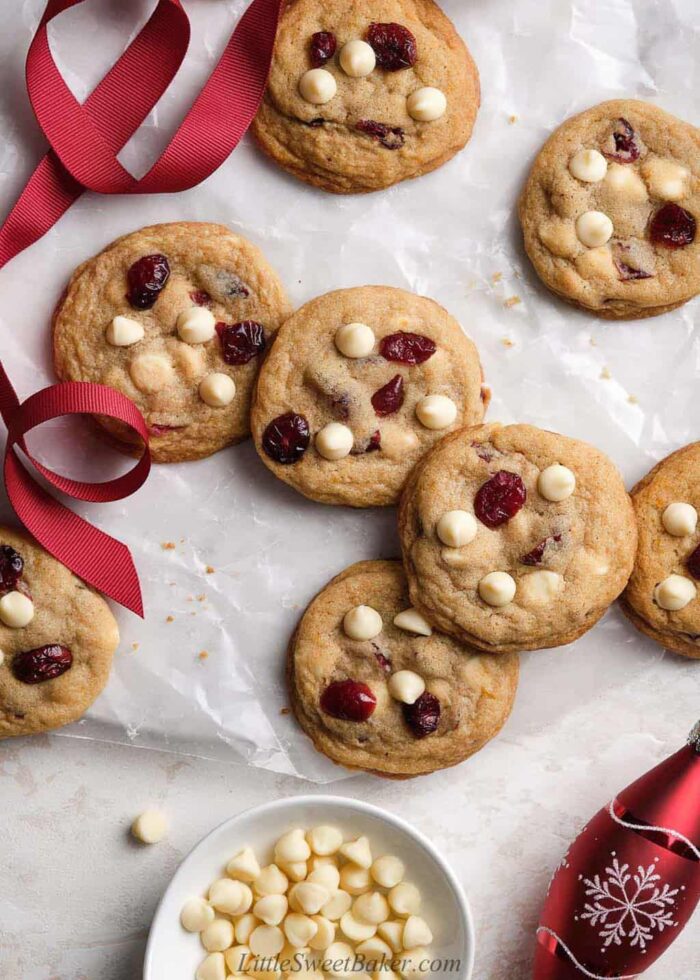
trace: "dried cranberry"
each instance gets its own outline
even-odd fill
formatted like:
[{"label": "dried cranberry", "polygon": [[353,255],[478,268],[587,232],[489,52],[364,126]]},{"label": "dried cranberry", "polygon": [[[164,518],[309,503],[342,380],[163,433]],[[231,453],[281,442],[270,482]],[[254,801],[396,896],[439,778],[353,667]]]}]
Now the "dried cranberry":
[{"label": "dried cranberry", "polygon": [[368,135],[379,142],[387,149],[394,150],[400,149],[405,144],[405,135],[404,130],[400,127],[390,127],[383,123],[372,120],[361,120],[356,123],[357,130]]},{"label": "dried cranberry", "polygon": [[17,654],[12,662],[12,671],[17,680],[29,684],[36,684],[56,678],[69,670],[73,662],[73,657],[69,649],[56,643]]},{"label": "dried cranberry", "polygon": [[390,361],[412,366],[422,364],[435,354],[437,348],[435,343],[429,338],[419,334],[404,332],[398,332],[382,339],[379,350],[381,356]]},{"label": "dried cranberry", "polygon": [[0,546],[0,591],[4,593],[15,589],[19,580],[23,574],[24,562],[20,554],[7,544]]},{"label": "dried cranberry", "polygon": [[614,262],[620,281],[635,281],[653,277],[655,273],[655,257],[653,249],[649,243],[636,239],[614,242],[612,248]]},{"label": "dried cranberry", "polygon": [[211,306],[212,299],[210,295],[207,291],[199,289],[190,292],[190,298],[194,305],[199,306],[207,307]]},{"label": "dried cranberry", "polygon": [[149,435],[153,437],[159,437],[174,431],[178,431],[186,427],[183,426],[173,426],[161,424],[150,424],[148,428]]},{"label": "dried cranberry", "polygon": [[308,448],[310,441],[310,432],[307,420],[303,416],[290,412],[276,418],[266,427],[262,440],[262,445],[265,452],[271,459],[283,465],[294,464],[300,460]]},{"label": "dried cranberry", "polygon": [[484,443],[472,442],[472,446],[475,450],[477,456],[483,461],[489,463],[493,458],[493,454],[488,445]]},{"label": "dried cranberry", "polygon": [[371,23],[367,32],[366,39],[375,52],[378,67],[388,71],[396,71],[406,69],[415,65],[417,58],[417,46],[415,36],[405,27],[396,23]]},{"label": "dried cranberry", "polygon": [[520,563],[529,566],[536,566],[542,563],[545,551],[549,547],[554,543],[559,543],[561,540],[561,535],[553,535],[545,538],[528,553],[524,555],[519,559]]},{"label": "dried cranberry", "polygon": [[329,396],[329,400],[330,410],[334,417],[342,421],[348,421],[350,417],[350,413],[351,401],[350,397],[346,392],[335,396]]},{"label": "dried cranberry", "polygon": [[370,439],[365,452],[370,453],[381,449],[381,434],[379,430],[377,430]]},{"label": "dried cranberry", "polygon": [[671,249],[683,248],[689,245],[694,241],[696,233],[696,220],[694,216],[677,204],[669,202],[663,205],[655,214],[651,220],[650,227],[650,238],[654,244]]},{"label": "dried cranberry", "polygon": [[610,159],[622,164],[631,164],[639,158],[641,150],[639,139],[633,128],[625,118],[619,118],[616,122],[612,132],[603,147],[603,154]]},{"label": "dried cranberry", "polygon": [[310,54],[311,62],[314,68],[322,67],[325,63],[331,59],[335,53],[337,48],[337,40],[335,35],[331,32],[322,31],[313,34],[311,39]]},{"label": "dried cranberry", "polygon": [[441,711],[440,702],[436,696],[426,691],[412,705],[404,704],[403,708],[404,718],[416,737],[423,738],[435,732],[439,726]]},{"label": "dried cranberry", "polygon": [[405,400],[404,381],[401,375],[396,375],[385,385],[376,391],[372,397],[371,402],[377,416],[384,417],[394,414],[399,411]]},{"label": "dried cranberry", "polygon": [[693,578],[700,581],[700,545],[695,550],[689,557],[686,564],[689,571]]},{"label": "dried cranberry", "polygon": [[330,683],[321,696],[321,707],[324,712],[335,718],[346,721],[359,722],[367,721],[374,711],[377,703],[376,698],[372,691],[366,684],[351,680]]},{"label": "dried cranberry", "polygon": [[221,322],[216,324],[216,328],[222,347],[222,355],[225,362],[230,365],[244,365],[263,352],[266,346],[266,339],[263,325],[254,321],[243,321],[238,323],[230,325]]},{"label": "dried cranberry", "polygon": [[127,299],[132,306],[137,309],[150,309],[155,303],[160,293],[168,281],[170,274],[169,260],[163,254],[154,254],[143,257],[135,262],[128,271],[127,276],[128,286]]},{"label": "dried cranberry", "polygon": [[499,471],[480,488],[475,497],[475,513],[479,520],[488,527],[494,529],[499,527],[511,520],[521,509],[525,503],[527,496],[526,489],[519,475],[508,471]]}]

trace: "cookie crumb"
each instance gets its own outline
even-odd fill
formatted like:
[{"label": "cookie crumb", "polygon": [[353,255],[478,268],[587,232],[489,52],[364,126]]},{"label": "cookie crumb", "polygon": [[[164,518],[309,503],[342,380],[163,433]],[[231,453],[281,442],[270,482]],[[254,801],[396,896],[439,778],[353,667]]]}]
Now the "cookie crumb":
[{"label": "cookie crumb", "polygon": [[205,594],[201,594],[196,597],[198,602],[203,602],[206,600],[206,596]]},{"label": "cookie crumb", "polygon": [[637,396],[630,394],[628,397],[628,402],[633,405],[639,404]]},{"label": "cookie crumb", "polygon": [[133,644],[132,642],[132,650],[136,651],[138,650],[140,645],[138,642],[134,642]]},{"label": "cookie crumb", "polygon": [[166,618],[166,622],[168,623],[172,623],[174,620],[174,616],[170,615],[169,614]]},{"label": "cookie crumb", "polygon": [[521,298],[517,295],[513,295],[504,301],[504,307],[511,308],[521,303],[522,302]]},{"label": "cookie crumb", "polygon": [[498,283],[502,280],[503,276],[502,272],[497,272],[492,275],[491,280],[493,284],[497,284]]},{"label": "cookie crumb", "polygon": [[205,649],[198,654],[198,659],[203,662],[208,659],[209,655],[209,654]]},{"label": "cookie crumb", "polygon": [[175,542],[170,541],[166,541],[161,543],[162,550],[175,550],[176,546]]},{"label": "cookie crumb", "polygon": [[518,116],[516,115],[510,115],[508,120],[509,124],[513,125],[514,124],[518,121]]},{"label": "cookie crumb", "polygon": [[280,709],[280,715],[285,716],[291,714],[291,709],[288,707],[284,707]]},{"label": "cookie crumb", "polygon": [[597,340],[594,338],[596,337],[591,336],[590,339],[590,345],[594,347],[598,346],[597,345]]},{"label": "cookie crumb", "polygon": [[515,344],[513,340],[512,340],[508,337],[503,337],[501,342],[504,347],[507,348],[511,348],[515,346]]},{"label": "cookie crumb", "polygon": [[205,572],[207,575],[212,574],[215,572],[215,568],[211,565],[207,565],[205,569]]},{"label": "cookie crumb", "polygon": [[611,380],[612,376],[607,366],[603,368],[600,375],[600,379],[605,380]]}]

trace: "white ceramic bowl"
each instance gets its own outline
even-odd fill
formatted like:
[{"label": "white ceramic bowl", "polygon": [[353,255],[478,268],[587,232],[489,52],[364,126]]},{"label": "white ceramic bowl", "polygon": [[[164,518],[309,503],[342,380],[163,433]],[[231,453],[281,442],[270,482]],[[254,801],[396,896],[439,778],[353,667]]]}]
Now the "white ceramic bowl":
[{"label": "white ceramic bowl", "polygon": [[[179,923],[180,910],[187,899],[205,894],[211,882],[223,875],[226,863],[237,850],[251,845],[263,864],[272,861],[272,847],[279,836],[293,827],[309,828],[322,823],[338,826],[348,838],[364,834],[368,836],[374,854],[391,853],[401,858],[406,866],[406,878],[418,886],[423,896],[423,914],[435,935],[430,955],[442,961],[459,961],[459,968],[440,969],[431,974],[450,980],[470,980],[473,970],[475,943],[471,913],[463,889],[444,859],[426,837],[400,818],[367,803],[347,798],[331,796],[303,796],[283,799],[247,810],[222,824],[203,839],[183,861],[167,889],[157,909],[150,932],[144,963],[143,980],[194,980],[196,969],[206,955],[196,934],[187,933]],[[357,973],[358,980],[364,980],[369,974]]]}]

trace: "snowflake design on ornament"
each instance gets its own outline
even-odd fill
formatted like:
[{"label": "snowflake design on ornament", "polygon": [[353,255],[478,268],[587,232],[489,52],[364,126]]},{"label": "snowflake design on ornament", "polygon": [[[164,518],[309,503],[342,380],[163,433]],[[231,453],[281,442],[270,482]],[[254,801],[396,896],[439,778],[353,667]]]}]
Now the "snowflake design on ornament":
[{"label": "snowflake design on ornament", "polygon": [[644,951],[656,933],[677,925],[673,918],[672,909],[675,905],[679,889],[672,889],[667,883],[662,884],[654,863],[647,868],[638,865],[636,873],[632,873],[628,864],[621,865],[613,853],[612,866],[605,869],[606,878],[596,874],[592,880],[584,879],[586,894],[593,901],[586,903],[580,917],[589,921],[592,927],[603,926],[598,935],[604,940],[604,949],[612,945],[621,946],[626,939],[630,945]]}]

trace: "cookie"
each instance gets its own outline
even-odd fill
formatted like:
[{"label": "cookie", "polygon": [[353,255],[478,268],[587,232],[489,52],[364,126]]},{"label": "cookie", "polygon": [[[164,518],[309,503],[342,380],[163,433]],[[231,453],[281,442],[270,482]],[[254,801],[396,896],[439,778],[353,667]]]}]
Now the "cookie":
[{"label": "cookie", "polygon": [[291,701],[297,719],[317,749],[339,764],[389,777],[406,778],[452,766],[470,757],[499,732],[510,712],[518,684],[519,662],[517,655],[501,657],[479,654],[448,637],[432,631],[423,618],[410,608],[406,578],[399,561],[363,561],[348,568],[330,582],[308,606],[289,645],[288,678]]},{"label": "cookie", "polygon": [[700,510],[700,441],[679,450],[660,462],[631,492],[636,515],[639,535],[637,554],[633,573],[621,600],[623,610],[638,629],[670,650],[689,658],[700,659],[700,527],[698,521]]},{"label": "cookie", "polygon": [[99,695],[107,681],[113,656],[119,641],[117,624],[105,600],[22,532],[0,526],[0,739],[11,736],[31,734],[59,727],[78,719]]},{"label": "cookie", "polygon": [[482,388],[482,373],[477,350],[454,319],[434,301],[391,287],[368,286],[331,292],[304,305],[282,327],[261,370],[255,392],[251,421],[254,441],[261,458],[274,474],[308,497],[324,503],[363,507],[394,504],[414,463],[447,431],[482,420],[488,395]]},{"label": "cookie", "polygon": [[696,226],[700,216],[700,131],[653,105],[632,99],[604,102],[566,121],[549,139],[535,161],[519,206],[526,251],[544,284],[562,298],[601,317],[611,319],[642,318],[666,312],[686,303],[700,291],[700,237]]},{"label": "cookie", "polygon": [[553,647],[572,642],[591,628],[623,590],[632,571],[636,546],[636,527],[633,509],[619,472],[605,455],[586,443],[527,425],[490,424],[461,430],[445,438],[424,458],[411,475],[402,498],[399,516],[400,536],[412,603],[434,626],[482,650],[499,653]]},{"label": "cookie", "polygon": [[[187,222],[150,226],[120,238],[76,270],[55,312],[53,338],[55,370],[62,380],[102,383],[118,390],[135,402],[149,426],[151,455],[156,462],[174,462],[203,458],[248,436],[251,391],[265,348],[290,309],[281,283],[257,247],[221,225]],[[101,417],[100,423],[123,445],[134,447],[136,438],[126,425]]]},{"label": "cookie", "polygon": [[463,148],[471,136],[480,101],[478,69],[451,22],[432,0],[375,0],[354,5],[340,0],[292,0],[286,7],[280,23],[267,92],[251,129],[263,150],[292,175],[325,190],[339,194],[376,191],[436,169]]}]

